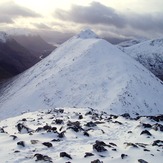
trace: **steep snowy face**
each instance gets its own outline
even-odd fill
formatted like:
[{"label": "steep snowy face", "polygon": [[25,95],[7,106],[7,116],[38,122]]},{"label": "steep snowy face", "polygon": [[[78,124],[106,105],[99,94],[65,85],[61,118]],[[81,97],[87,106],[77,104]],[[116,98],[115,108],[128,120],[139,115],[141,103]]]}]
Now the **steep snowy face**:
[{"label": "steep snowy face", "polygon": [[7,40],[9,36],[4,32],[0,32],[0,42],[5,43]]},{"label": "steep snowy face", "polygon": [[156,39],[154,40],[146,41],[142,43],[138,44],[137,45],[126,48],[123,49],[124,53],[125,52],[134,58],[142,64],[148,69],[152,72],[162,80],[163,80],[163,39]]},{"label": "steep snowy face", "polygon": [[28,110],[32,111],[44,108],[65,107],[90,107],[112,113],[120,114],[128,112],[133,116],[136,114],[147,115],[158,114],[163,113],[163,105],[162,101],[163,93],[163,87],[161,82],[151,73],[140,64],[108,42],[104,40],[94,37],[92,32],[85,31],[79,34],[80,37],[73,37],[58,48],[49,56],[27,71],[19,76],[5,87],[1,90],[0,101],[0,118],[3,118],[12,116]]}]

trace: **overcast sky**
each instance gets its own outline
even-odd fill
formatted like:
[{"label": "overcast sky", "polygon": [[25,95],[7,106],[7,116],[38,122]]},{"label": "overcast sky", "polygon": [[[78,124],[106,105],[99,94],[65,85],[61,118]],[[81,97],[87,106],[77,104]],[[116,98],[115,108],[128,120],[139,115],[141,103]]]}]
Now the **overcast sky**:
[{"label": "overcast sky", "polygon": [[68,37],[79,31],[84,28],[89,28],[93,29],[96,33],[103,37],[117,38],[121,39],[128,38],[133,38],[137,37],[142,38],[152,38],[163,37],[163,0],[98,0],[94,1],[90,0],[28,0],[0,0],[0,30],[6,30],[16,28],[24,28],[36,30],[43,34],[46,38],[52,41],[53,37],[57,34],[64,34],[65,32],[65,37]]}]

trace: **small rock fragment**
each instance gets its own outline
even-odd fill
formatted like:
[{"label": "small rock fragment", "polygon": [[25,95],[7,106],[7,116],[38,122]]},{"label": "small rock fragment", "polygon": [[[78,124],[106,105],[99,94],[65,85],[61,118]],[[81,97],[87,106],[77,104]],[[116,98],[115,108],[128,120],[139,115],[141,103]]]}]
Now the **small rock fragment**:
[{"label": "small rock fragment", "polygon": [[139,159],[138,162],[141,163],[148,163],[148,162],[142,159]]},{"label": "small rock fragment", "polygon": [[123,154],[121,154],[121,158],[123,159],[127,157],[129,155]]},{"label": "small rock fragment", "polygon": [[60,157],[66,157],[70,159],[72,159],[72,157],[68,154],[65,152],[61,152],[60,155]]},{"label": "small rock fragment", "polygon": [[31,144],[36,144],[40,141],[36,140],[31,140],[31,142],[30,140]]},{"label": "small rock fragment", "polygon": [[21,142],[17,142],[17,145],[24,147],[25,147],[25,145],[24,141],[19,141]]},{"label": "small rock fragment", "polygon": [[144,135],[152,136],[152,134],[147,130],[145,130],[141,132],[140,135],[146,134]]},{"label": "small rock fragment", "polygon": [[87,157],[94,156],[94,154],[89,152],[86,152],[84,157],[86,158]]},{"label": "small rock fragment", "polygon": [[96,160],[90,162],[92,163],[104,163],[98,159]]},{"label": "small rock fragment", "polygon": [[53,146],[52,143],[48,142],[41,143],[43,144],[43,145],[48,147],[49,148]]},{"label": "small rock fragment", "polygon": [[13,135],[11,135],[9,136],[13,138],[13,140],[17,139],[17,136]]},{"label": "small rock fragment", "polygon": [[85,126],[90,127],[95,127],[96,125],[96,123],[95,123],[91,121],[92,122],[87,122],[89,123],[85,124]]}]

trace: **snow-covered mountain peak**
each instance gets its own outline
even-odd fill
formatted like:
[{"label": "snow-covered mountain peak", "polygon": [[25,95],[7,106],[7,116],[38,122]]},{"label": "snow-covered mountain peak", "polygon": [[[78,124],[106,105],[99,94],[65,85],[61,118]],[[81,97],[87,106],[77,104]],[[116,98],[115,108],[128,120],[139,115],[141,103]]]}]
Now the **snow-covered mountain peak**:
[{"label": "snow-covered mountain peak", "polygon": [[7,40],[9,36],[4,32],[1,32],[0,30],[0,42],[1,42],[5,43]]},{"label": "snow-covered mountain peak", "polygon": [[96,35],[88,30],[81,32],[79,37],[74,37],[67,41],[54,51],[46,58],[27,71],[16,78],[1,90],[0,99],[1,112],[0,119],[20,114],[22,112],[29,110],[34,111],[43,108],[66,107],[89,107],[110,113],[119,114],[128,113],[134,116],[138,114],[141,115],[154,115],[163,113],[163,105],[162,101],[163,93],[163,87],[159,80],[151,73],[139,63],[108,42],[102,39],[96,39]]},{"label": "snow-covered mountain peak", "polygon": [[89,29],[84,29],[86,30],[82,30],[78,35],[77,33],[76,38],[88,39],[93,38],[99,38],[93,31]]}]

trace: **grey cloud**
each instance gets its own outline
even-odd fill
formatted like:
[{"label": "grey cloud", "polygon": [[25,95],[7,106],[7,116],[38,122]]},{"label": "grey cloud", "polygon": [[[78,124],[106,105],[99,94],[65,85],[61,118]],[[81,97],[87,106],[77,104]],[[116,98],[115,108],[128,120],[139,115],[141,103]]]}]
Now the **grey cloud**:
[{"label": "grey cloud", "polygon": [[[9,2],[8,2],[0,4],[0,14],[1,20],[0,18],[0,23],[9,23],[13,22],[14,17],[15,18],[22,17],[31,17],[33,18],[40,17],[42,16],[29,9],[18,5],[15,3],[11,1]],[[4,19],[1,18],[4,17]],[[5,20],[6,18],[6,22]]]},{"label": "grey cloud", "polygon": [[85,6],[73,5],[71,9],[72,10],[66,11],[59,9],[57,9],[54,14],[54,16],[56,16],[60,19],[66,21],[72,21],[77,23],[90,24],[109,24],[118,27],[124,27],[125,23],[126,23],[122,16],[120,15],[112,8],[105,6],[98,2],[93,2],[89,5],[91,6]]},{"label": "grey cloud", "polygon": [[[134,30],[140,32],[138,31],[142,31],[139,33],[145,32],[143,33],[151,32],[155,33],[155,32],[159,33],[163,32],[163,13],[136,13],[128,11],[121,13],[117,11],[110,7],[108,7],[98,2],[93,2],[88,6],[73,5],[70,10],[66,11],[65,10],[57,9],[54,14],[56,17],[63,21],[68,21],[80,24],[93,25],[93,26],[98,25],[102,25],[107,27],[111,27],[111,26],[115,29],[122,31],[122,30],[127,32],[127,28],[131,28],[134,34]],[[132,32],[129,34],[132,35]]]}]

